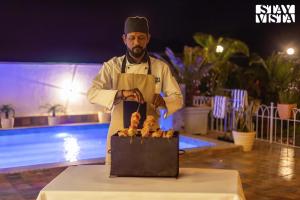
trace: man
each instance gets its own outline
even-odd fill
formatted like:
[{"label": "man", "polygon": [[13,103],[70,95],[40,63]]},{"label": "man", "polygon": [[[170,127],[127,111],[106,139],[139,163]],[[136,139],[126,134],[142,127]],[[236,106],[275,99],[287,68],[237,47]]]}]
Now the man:
[{"label": "man", "polygon": [[[166,114],[170,115],[183,106],[183,99],[178,84],[172,75],[168,65],[163,62],[148,55],[147,48],[150,38],[148,20],[144,17],[128,17],[125,22],[123,38],[123,41],[127,48],[126,54],[120,57],[115,57],[104,63],[99,73],[95,78],[92,86],[89,90],[87,95],[90,102],[98,104],[112,111],[111,118],[111,122],[107,138],[107,143],[106,164],[110,164],[110,137],[119,130],[129,127],[132,112],[138,111],[141,115],[139,127],[140,128],[147,115],[153,115],[158,119],[158,115],[156,111],[158,107],[162,107],[166,109]],[[164,98],[159,94],[164,93]]]}]

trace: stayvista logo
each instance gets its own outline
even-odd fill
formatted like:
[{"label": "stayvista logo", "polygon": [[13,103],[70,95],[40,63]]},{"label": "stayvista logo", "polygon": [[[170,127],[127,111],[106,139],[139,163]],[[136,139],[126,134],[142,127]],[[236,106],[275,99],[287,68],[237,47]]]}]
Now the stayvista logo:
[{"label": "stayvista logo", "polygon": [[295,5],[256,5],[256,14],[255,19],[256,17],[256,23],[295,23]]}]

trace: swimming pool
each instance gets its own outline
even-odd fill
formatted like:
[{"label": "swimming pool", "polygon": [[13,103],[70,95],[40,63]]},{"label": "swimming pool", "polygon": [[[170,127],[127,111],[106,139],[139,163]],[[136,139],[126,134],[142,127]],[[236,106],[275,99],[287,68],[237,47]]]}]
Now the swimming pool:
[{"label": "swimming pool", "polygon": [[[109,124],[89,124],[87,125],[74,125],[49,127],[29,128],[20,128],[9,130],[0,130],[0,169],[29,166],[43,164],[70,162],[74,162],[84,160],[101,158],[105,157],[105,144]],[[179,141],[179,149],[186,149],[213,146],[216,144],[184,136],[180,136]]]}]

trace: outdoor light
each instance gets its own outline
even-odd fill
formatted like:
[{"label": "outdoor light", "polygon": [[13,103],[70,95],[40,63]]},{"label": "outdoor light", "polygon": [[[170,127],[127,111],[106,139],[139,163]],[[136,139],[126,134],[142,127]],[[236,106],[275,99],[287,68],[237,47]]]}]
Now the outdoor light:
[{"label": "outdoor light", "polygon": [[219,45],[217,45],[216,50],[217,53],[222,53],[224,49],[223,46]]},{"label": "outdoor light", "polygon": [[64,80],[62,83],[61,98],[64,100],[69,100],[73,101],[77,99],[79,99],[78,98],[80,94],[80,89],[81,85],[77,82],[69,81]]},{"label": "outdoor light", "polygon": [[287,54],[290,55],[294,55],[295,51],[294,48],[288,48],[286,51]]}]

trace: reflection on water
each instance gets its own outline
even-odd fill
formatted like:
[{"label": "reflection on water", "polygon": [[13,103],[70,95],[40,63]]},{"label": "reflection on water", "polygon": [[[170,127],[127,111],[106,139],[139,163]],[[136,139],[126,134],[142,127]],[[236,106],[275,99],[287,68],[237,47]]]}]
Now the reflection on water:
[{"label": "reflection on water", "polygon": [[65,132],[60,132],[56,134],[55,133],[54,137],[59,138],[64,138],[70,136],[70,134]]},{"label": "reflection on water", "polygon": [[80,146],[79,146],[77,138],[71,134],[66,132],[62,132],[55,134],[55,137],[58,138],[62,138],[64,141],[63,145],[64,149],[64,155],[65,161],[74,162],[74,161],[78,161],[78,157],[80,150]]},{"label": "reflection on water", "polygon": [[64,138],[64,152],[65,160],[71,162],[76,161],[78,160],[78,156],[80,151],[80,147],[79,145],[76,137],[73,137],[72,135]]},{"label": "reflection on water", "polygon": [[295,157],[294,159],[295,153],[293,148],[289,148],[283,147],[282,146],[280,154],[280,158],[278,170],[278,175],[282,177],[284,179],[288,181],[292,179],[294,177],[295,163]]}]

